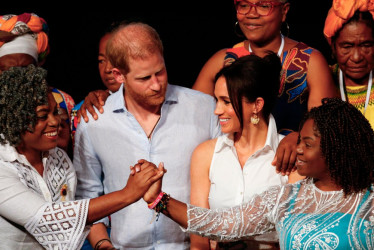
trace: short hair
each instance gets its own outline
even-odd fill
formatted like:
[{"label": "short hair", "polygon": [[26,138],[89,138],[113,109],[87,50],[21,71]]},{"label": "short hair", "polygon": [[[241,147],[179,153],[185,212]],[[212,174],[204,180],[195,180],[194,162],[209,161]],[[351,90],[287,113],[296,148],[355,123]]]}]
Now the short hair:
[{"label": "short hair", "polygon": [[129,72],[129,58],[136,59],[143,59],[155,53],[160,53],[163,57],[163,47],[162,42],[158,34],[155,29],[148,25],[144,23],[138,22],[132,22],[130,23],[121,25],[114,31],[112,36],[109,40],[107,46],[107,55],[112,66],[119,69],[121,73],[125,74]]},{"label": "short hair", "polygon": [[354,14],[348,21],[344,23],[340,29],[331,37],[331,43],[334,47],[335,45],[336,39],[338,38],[342,29],[348,24],[360,22],[366,23],[365,24],[372,29],[372,35],[374,38],[374,22],[373,17],[371,13],[367,11],[363,12],[357,10]]},{"label": "short hair", "polygon": [[372,175],[374,168],[374,133],[369,122],[361,113],[361,112],[352,105],[338,98],[323,98],[321,106],[313,108],[306,114],[300,125],[300,129],[308,119],[313,119],[316,132],[320,135],[320,149],[327,165],[332,179],[343,188],[345,195],[356,193],[369,188],[373,181]]},{"label": "short hair", "polygon": [[263,115],[265,119],[268,119],[270,114],[273,109],[276,102],[280,84],[280,77],[281,63],[279,58],[274,52],[270,52],[263,58],[262,58],[253,54],[241,57],[229,65],[222,68],[216,75],[215,82],[222,76],[226,79],[227,88],[230,100],[242,127],[243,127],[243,123],[242,102],[243,98],[252,103],[260,96],[264,99]]},{"label": "short hair", "polygon": [[29,65],[26,67],[13,67],[6,71],[3,71],[0,77],[0,143],[4,144],[8,143],[12,146],[18,146],[21,141],[21,136],[27,130],[32,132],[37,120],[36,113],[36,106],[48,104],[48,89],[46,79],[47,71],[39,67],[33,65]]}]

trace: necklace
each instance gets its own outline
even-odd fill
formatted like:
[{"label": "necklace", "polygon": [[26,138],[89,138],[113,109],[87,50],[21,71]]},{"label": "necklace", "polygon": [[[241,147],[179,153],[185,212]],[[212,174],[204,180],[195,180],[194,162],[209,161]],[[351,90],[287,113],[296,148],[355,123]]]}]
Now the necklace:
[{"label": "necklace", "polygon": [[150,141],[153,132],[159,121],[161,116],[160,116],[153,127],[151,131],[147,137]]},{"label": "necklace", "polygon": [[[370,71],[368,82],[368,86],[367,91],[365,103],[363,115],[365,115],[366,110],[369,102],[372,85],[372,71]],[[346,97],[345,88],[343,82],[343,74],[342,70],[339,69],[339,83],[341,98],[344,101],[346,101],[347,98]]]},{"label": "necklace", "polygon": [[[281,44],[279,48],[277,53],[278,57],[282,57],[281,56],[284,46],[284,37],[282,33],[281,35]],[[248,51],[252,53],[252,49],[251,48],[250,43],[248,43]]]}]

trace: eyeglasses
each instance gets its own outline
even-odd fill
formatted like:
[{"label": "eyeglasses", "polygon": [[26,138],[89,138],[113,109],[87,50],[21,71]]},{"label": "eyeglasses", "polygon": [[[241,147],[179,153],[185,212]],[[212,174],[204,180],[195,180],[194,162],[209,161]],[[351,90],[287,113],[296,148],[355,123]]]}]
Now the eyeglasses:
[{"label": "eyeglasses", "polygon": [[236,10],[238,14],[246,15],[247,14],[251,11],[252,7],[255,7],[255,9],[258,15],[263,16],[267,16],[271,14],[275,6],[279,6],[284,4],[284,3],[272,1],[261,1],[256,3],[252,3],[245,1],[241,1],[236,3]]}]

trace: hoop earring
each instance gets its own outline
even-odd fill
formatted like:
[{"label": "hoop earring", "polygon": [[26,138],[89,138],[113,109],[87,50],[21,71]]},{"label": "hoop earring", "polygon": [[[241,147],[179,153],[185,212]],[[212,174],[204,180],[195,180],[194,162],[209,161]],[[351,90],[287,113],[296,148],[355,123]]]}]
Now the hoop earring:
[{"label": "hoop earring", "polygon": [[[282,24],[281,31],[281,33],[285,36],[288,37],[290,32],[290,27],[288,23],[286,22],[288,21],[284,21]],[[285,30],[285,32],[282,32],[283,31]]]},{"label": "hoop earring", "polygon": [[235,35],[236,35],[241,38],[245,37],[244,36],[242,30],[240,29],[238,21],[236,21],[234,25],[234,31]]},{"label": "hoop earring", "polygon": [[257,125],[259,123],[260,119],[256,113],[253,113],[251,117],[251,122],[252,124]]}]

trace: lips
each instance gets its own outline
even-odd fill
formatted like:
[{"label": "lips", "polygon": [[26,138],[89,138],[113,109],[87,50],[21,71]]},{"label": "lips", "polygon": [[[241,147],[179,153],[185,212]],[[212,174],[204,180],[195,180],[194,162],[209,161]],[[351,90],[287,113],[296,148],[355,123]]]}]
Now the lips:
[{"label": "lips", "polygon": [[296,167],[303,166],[305,163],[306,165],[306,162],[302,160],[300,160],[297,156],[296,160],[296,164],[295,162]]}]

